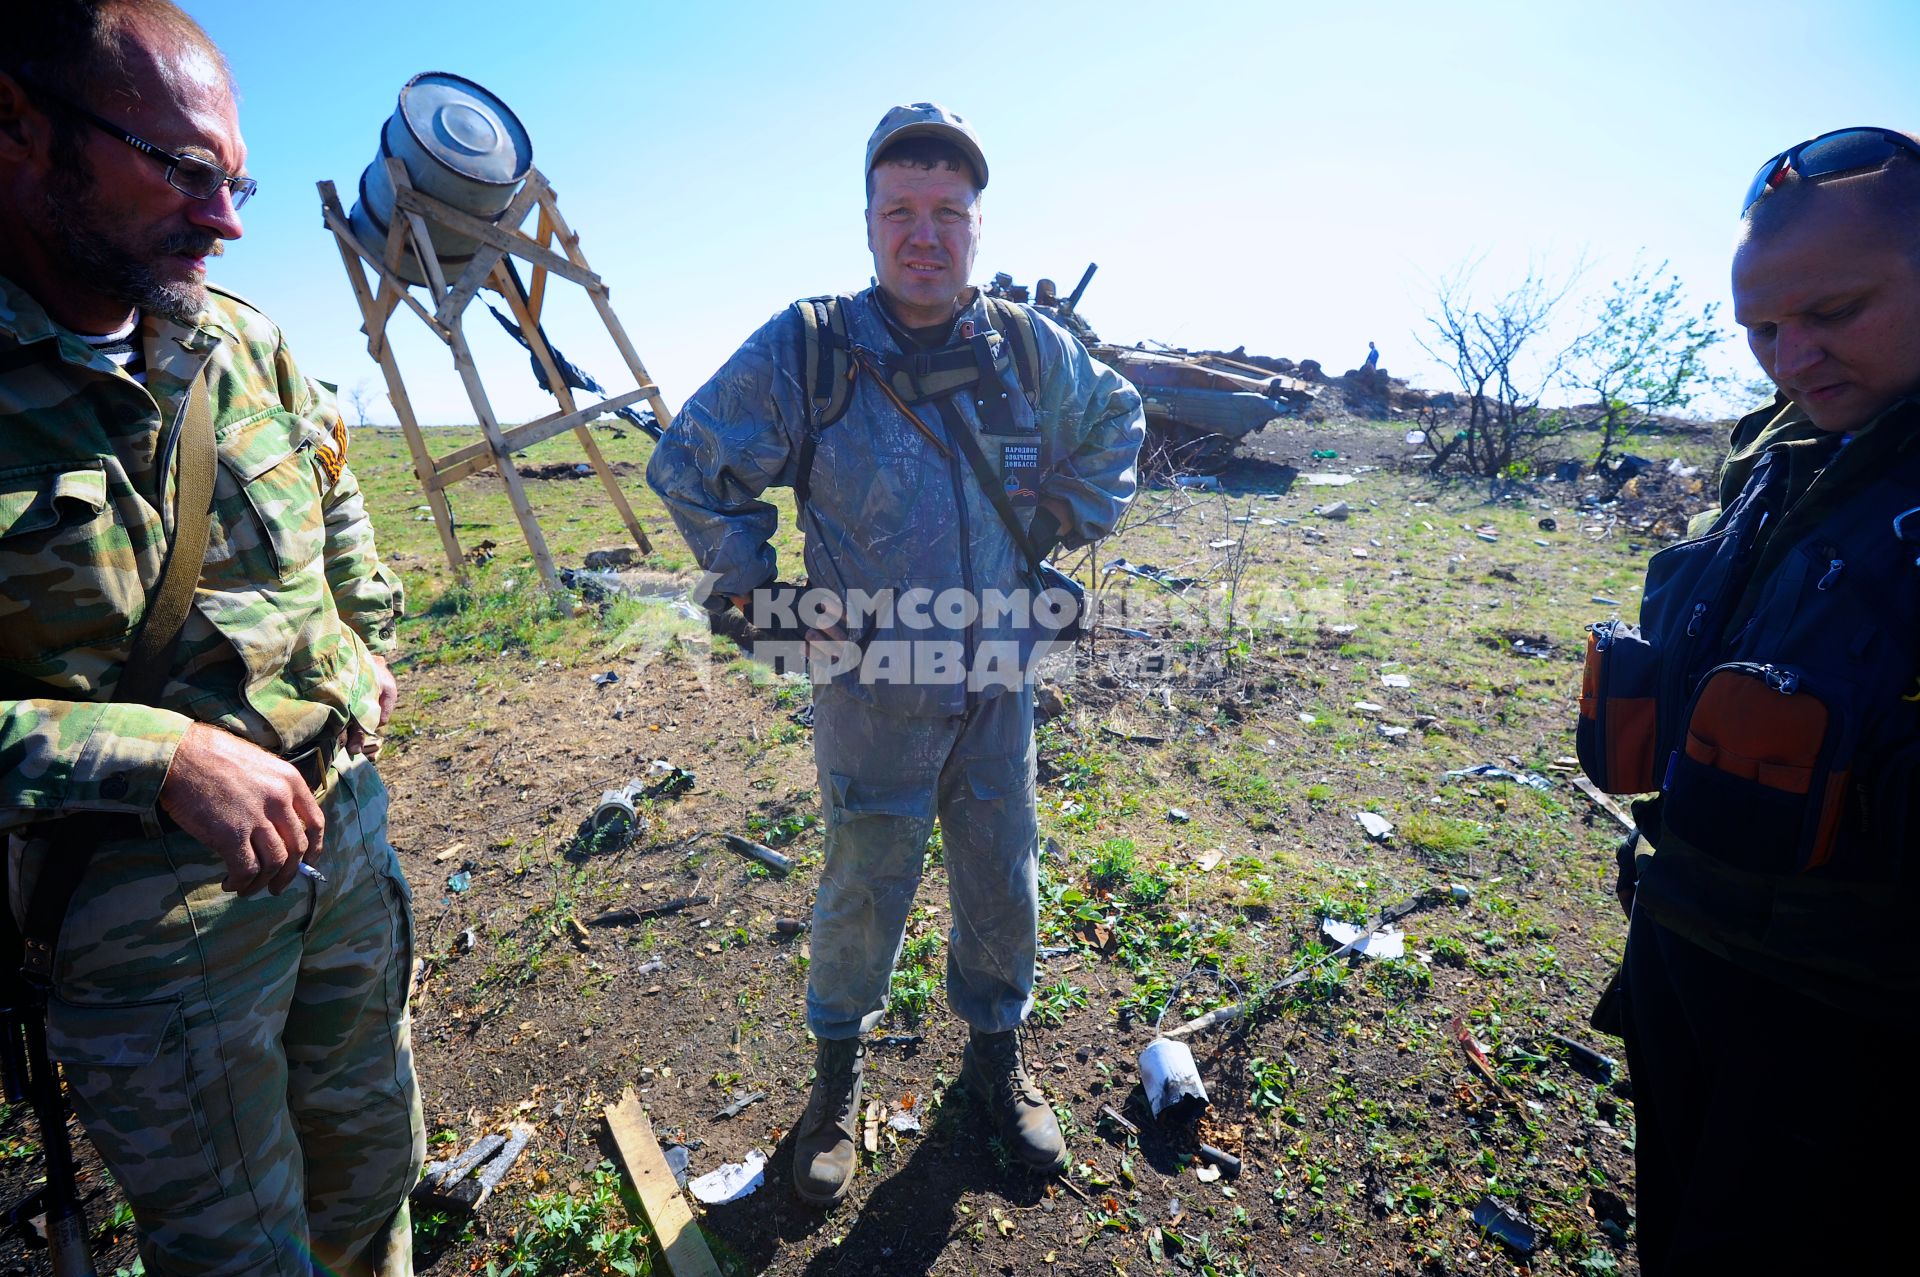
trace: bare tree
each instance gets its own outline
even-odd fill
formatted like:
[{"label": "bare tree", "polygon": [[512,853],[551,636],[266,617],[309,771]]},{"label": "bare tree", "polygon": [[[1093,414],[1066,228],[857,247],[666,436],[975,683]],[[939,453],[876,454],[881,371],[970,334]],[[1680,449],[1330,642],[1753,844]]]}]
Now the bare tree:
[{"label": "bare tree", "polygon": [[1556,381],[1567,356],[1565,350],[1540,357],[1540,348],[1559,307],[1582,270],[1578,266],[1563,280],[1555,283],[1531,266],[1520,283],[1482,303],[1474,294],[1473,276],[1478,263],[1469,262],[1438,283],[1434,310],[1426,316],[1431,333],[1417,339],[1425,351],[1454,374],[1468,409],[1467,423],[1452,439],[1437,444],[1432,470],[1437,472],[1453,462],[1481,476],[1499,476],[1561,426],[1557,416],[1541,411],[1542,396]]},{"label": "bare tree", "polygon": [[344,391],[342,397],[354,413],[356,427],[364,426],[367,421],[368,410],[385,397],[384,393],[376,390],[370,378],[364,377]]}]

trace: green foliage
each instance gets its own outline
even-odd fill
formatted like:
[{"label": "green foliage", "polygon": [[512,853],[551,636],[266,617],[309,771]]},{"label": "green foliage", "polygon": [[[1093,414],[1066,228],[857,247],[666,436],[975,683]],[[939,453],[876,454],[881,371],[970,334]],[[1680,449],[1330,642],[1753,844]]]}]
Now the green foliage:
[{"label": "green foliage", "polygon": [[1707,355],[1725,337],[1714,322],[1719,303],[1708,303],[1695,313],[1687,306],[1679,277],[1667,275],[1667,261],[1653,268],[1638,266],[1628,278],[1615,281],[1601,301],[1593,326],[1572,345],[1566,382],[1583,400],[1597,405],[1597,415],[1582,423],[1601,431],[1595,462],[1608,460],[1629,436],[1648,425],[1657,415],[1681,412],[1715,382],[1707,368]]},{"label": "green foliage", "polygon": [[489,1260],[486,1269],[489,1277],[562,1277],[577,1274],[643,1277],[652,1272],[649,1231],[631,1221],[622,1198],[620,1178],[610,1162],[603,1162],[592,1171],[586,1191],[579,1196],[563,1193],[533,1198],[526,1207],[532,1219],[516,1232],[507,1250],[505,1268]]}]

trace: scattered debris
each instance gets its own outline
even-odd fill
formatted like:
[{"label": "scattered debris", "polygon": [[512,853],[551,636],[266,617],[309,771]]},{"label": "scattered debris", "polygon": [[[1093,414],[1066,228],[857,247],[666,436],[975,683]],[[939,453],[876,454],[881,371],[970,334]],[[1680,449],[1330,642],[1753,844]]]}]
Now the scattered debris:
[{"label": "scattered debris", "polygon": [[1117,572],[1153,582],[1175,592],[1183,592],[1199,583],[1198,578],[1177,575],[1165,569],[1149,564],[1134,564],[1123,558],[1118,558],[1104,564],[1102,570],[1108,572]]},{"label": "scattered debris", "polygon": [[1387,673],[1380,676],[1382,685],[1391,689],[1406,689],[1411,687],[1411,677],[1405,674],[1395,673]]},{"label": "scattered debris", "polygon": [[1183,808],[1169,808],[1166,814],[1169,821],[1177,824],[1188,823],[1191,819],[1190,814]]},{"label": "scattered debris", "polygon": [[477,1141],[456,1159],[428,1164],[411,1194],[412,1198],[441,1207],[457,1207],[476,1212],[481,1209],[521,1155],[533,1134],[532,1126],[517,1123],[505,1134],[490,1134]]},{"label": "scattered debris", "polygon": [[911,1112],[901,1111],[893,1114],[885,1123],[888,1130],[902,1134],[918,1134],[923,1130],[918,1116]]},{"label": "scattered debris", "polygon": [[1613,1058],[1577,1040],[1555,1032],[1549,1032],[1543,1035],[1545,1039],[1559,1046],[1566,1054],[1569,1061],[1577,1071],[1591,1080],[1604,1085],[1611,1085],[1618,1072],[1618,1062]]},{"label": "scattered debris", "polygon": [[1322,932],[1349,951],[1366,957],[1390,959],[1405,957],[1405,934],[1399,930],[1385,927],[1366,931],[1354,924],[1334,919],[1322,919]]},{"label": "scattered debris", "polygon": [[649,918],[676,913],[687,908],[708,905],[711,901],[709,896],[677,897],[657,904],[614,910],[600,915],[590,920],[588,925],[598,927],[632,925]]},{"label": "scattered debris", "polygon": [[1463,1055],[1488,1084],[1498,1097],[1514,1108],[1521,1108],[1520,1102],[1499,1080],[1485,1050],[1472,1035],[1463,1018],[1456,1014],[1451,1021],[1452,1034]]},{"label": "scattered debris", "polygon": [[793,863],[789,858],[763,845],[736,834],[727,833],[722,835],[725,845],[731,850],[761,863],[776,873],[784,876],[792,871]]},{"label": "scattered debris", "polygon": [[888,1034],[878,1036],[870,1040],[870,1046],[883,1047],[898,1047],[905,1048],[916,1047],[924,1041],[924,1035],[918,1034]]},{"label": "scattered debris", "polygon": [[716,1112],[710,1120],[725,1120],[737,1117],[754,1104],[769,1097],[765,1091],[756,1091],[735,1100]]},{"label": "scattered debris", "polygon": [[1299,476],[1297,482],[1304,486],[1315,487],[1334,487],[1345,486],[1355,482],[1355,475],[1340,473],[1308,473]]},{"label": "scattered debris", "polygon": [[1379,735],[1387,739],[1396,739],[1407,735],[1411,729],[1403,726],[1379,724],[1376,729]]},{"label": "scattered debris", "polygon": [[1489,763],[1484,763],[1472,767],[1443,773],[1443,779],[1479,779],[1512,781],[1542,792],[1549,792],[1554,786],[1549,778],[1533,772],[1518,772]]},{"label": "scattered debris", "polygon": [[1242,1167],[1241,1159],[1209,1144],[1202,1143],[1198,1149],[1198,1155],[1230,1179],[1239,1177]]},{"label": "scattered debris", "polygon": [[1509,1207],[1488,1196],[1482,1198],[1473,1209],[1473,1222],[1488,1235],[1522,1257],[1530,1256],[1538,1248],[1539,1234],[1532,1226]]},{"label": "scattered debris", "polygon": [[1628,832],[1637,832],[1638,827],[1631,814],[1610,796],[1603,793],[1585,774],[1574,774],[1570,782],[1585,796],[1609,815]]},{"label": "scattered debris", "polygon": [[477,934],[471,927],[463,930],[455,937],[453,948],[457,952],[462,953],[471,952],[477,943]]},{"label": "scattered debris", "polygon": [[1195,861],[1196,867],[1203,873],[1209,872],[1220,864],[1224,857],[1224,852],[1218,848],[1205,851]]},{"label": "scattered debris", "polygon": [[1165,744],[1165,738],[1160,736],[1128,733],[1109,725],[1102,724],[1101,729],[1102,733],[1112,738],[1128,743],[1152,746]]},{"label": "scattered debris", "polygon": [[1538,529],[1545,532],[1553,532],[1557,530],[1558,526],[1557,522],[1554,518],[1550,517],[1541,517],[1537,522]]},{"label": "scattered debris", "polygon": [[606,672],[592,676],[591,682],[596,687],[604,687],[620,682],[619,674],[611,670]]},{"label": "scattered debris", "polygon": [[447,880],[447,887],[453,893],[458,894],[466,892],[471,886],[471,872],[463,869],[449,876]]},{"label": "scattered debris", "polygon": [[869,1100],[865,1109],[862,1142],[865,1151],[870,1154],[878,1154],[878,1136],[882,1105],[876,1100]]},{"label": "scattered debris", "polygon": [[1350,516],[1351,510],[1347,502],[1340,501],[1325,505],[1313,507],[1312,511],[1314,515],[1334,521],[1346,521]]},{"label": "scattered debris", "polygon": [[1175,486],[1186,489],[1217,493],[1223,490],[1219,478],[1211,475],[1176,475],[1173,480]]},{"label": "scattered debris", "polygon": [[1352,708],[1355,712],[1364,713],[1379,713],[1384,711],[1385,707],[1373,702],[1362,700],[1353,703]]},{"label": "scattered debris", "polygon": [[1473,894],[1470,888],[1462,883],[1449,884],[1448,892],[1450,899],[1456,904],[1466,904],[1470,902]]},{"label": "scattered debris", "polygon": [[788,917],[775,918],[774,927],[776,934],[783,936],[797,936],[807,929],[807,923],[801,919]]},{"label": "scattered debris", "polygon": [[748,1196],[758,1189],[764,1181],[765,1156],[758,1150],[751,1150],[742,1162],[724,1164],[715,1171],[691,1180],[686,1187],[697,1200],[709,1205],[726,1204]]},{"label": "scattered debris", "polygon": [[463,840],[454,842],[434,855],[434,861],[443,863],[451,859],[466,847],[467,843]]},{"label": "scattered debris", "polygon": [[1621,606],[1620,601],[1600,594],[1595,594],[1591,596],[1590,601],[1595,604],[1605,606],[1617,607]]},{"label": "scattered debris", "polygon": [[1155,1118],[1166,1121],[1179,1121],[1194,1117],[1210,1106],[1194,1057],[1185,1043],[1166,1036],[1157,1037],[1139,1056],[1138,1067],[1141,1084]]},{"label": "scattered debris", "polygon": [[1217,1008],[1173,1029],[1166,1030],[1160,1035],[1167,1039],[1180,1040],[1202,1031],[1241,1020],[1276,995],[1309,979],[1316,969],[1345,957],[1377,931],[1422,909],[1449,899],[1449,893],[1435,889],[1383,909],[1353,940],[1337,949],[1305,963],[1261,991],[1263,1001],[1250,1008],[1242,1003]]},{"label": "scattered debris", "polygon": [[1373,812],[1357,812],[1356,817],[1369,838],[1375,841],[1383,841],[1391,837],[1394,827],[1391,822]]},{"label": "scattered debris", "polygon": [[1102,1105],[1099,1111],[1101,1118],[1111,1122],[1121,1130],[1130,1135],[1139,1136],[1141,1132],[1140,1127],[1127,1118],[1111,1105]]}]

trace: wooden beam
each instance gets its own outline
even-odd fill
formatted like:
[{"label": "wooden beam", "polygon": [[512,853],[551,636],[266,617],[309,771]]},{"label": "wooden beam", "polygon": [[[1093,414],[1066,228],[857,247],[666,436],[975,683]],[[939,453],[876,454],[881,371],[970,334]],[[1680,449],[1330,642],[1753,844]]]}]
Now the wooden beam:
[{"label": "wooden beam", "polygon": [[[500,438],[508,453],[517,452],[566,431],[578,428],[597,420],[600,415],[628,405],[653,392],[652,387],[643,387],[571,412],[560,412],[500,431]],[[489,440],[468,445],[442,456],[436,463],[435,485],[444,488],[491,465],[492,444]]]},{"label": "wooden beam", "polygon": [[512,462],[511,451],[481,381],[461,323],[455,322],[452,344],[455,364],[490,448],[494,466],[499,472],[518,522],[543,581],[551,589],[558,588],[558,572],[540,526],[528,500],[522,480]]},{"label": "wooden beam", "polygon": [[597,275],[538,245],[523,234],[503,230],[491,223],[438,201],[413,188],[396,190],[396,205],[405,211],[420,214],[447,227],[521,257],[536,265],[544,265],[553,273],[592,290],[604,289],[604,285]]},{"label": "wooden beam", "polygon": [[[542,314],[548,274],[544,266],[535,266],[530,279],[528,309],[536,324]],[[552,237],[552,226],[543,205],[540,211],[534,238],[536,243],[543,248],[550,244]]]},{"label": "wooden beam", "polygon": [[604,1110],[611,1136],[673,1277],[721,1277],[721,1272],[662,1153],[646,1113],[634,1091],[628,1087],[619,1103]]},{"label": "wooden beam", "polygon": [[[608,288],[594,275],[595,284],[588,287],[589,296],[627,365],[636,384],[648,387],[654,383],[611,306]],[[540,196],[543,213],[549,218],[555,234],[571,262],[581,269],[591,272],[576,235],[560,213],[554,193],[549,186]],[[663,398],[656,393],[649,399],[659,427],[663,432],[671,426],[673,417]]]},{"label": "wooden beam", "polygon": [[[563,410],[573,414],[576,407],[571,390],[560,373],[558,362],[529,306],[522,303],[516,289],[509,286],[500,289]],[[641,554],[651,554],[654,550],[618,482],[618,477],[605,460],[585,421],[573,428],[583,449]],[[611,413],[623,404],[609,408],[603,405],[602,411]],[[501,284],[511,284],[510,280],[502,279]]]},{"label": "wooden beam", "polygon": [[[379,296],[363,308],[370,313],[381,313],[383,326],[385,315],[390,315],[397,305],[404,302],[443,340],[449,339],[449,333],[421,303],[407,290],[407,285],[396,276],[389,277],[385,263],[372,255],[357,239],[345,214],[339,212],[336,195],[334,207],[323,210],[323,219],[344,249],[371,265],[384,281]],[[377,359],[378,353],[373,346],[374,335],[369,331],[369,353]],[[385,342],[383,334],[378,340]]]},{"label": "wooden beam", "polygon": [[412,456],[416,476],[423,486],[451,572],[459,579],[464,579],[466,566],[453,524],[451,509],[443,492],[430,484],[435,464],[420,430],[398,365],[385,335],[386,314],[378,313],[360,261],[363,251],[352,236],[332,181],[321,181],[319,186],[326,223],[336,236],[336,244],[357,303],[363,315],[363,331],[367,333],[369,352],[380,365],[388,387],[388,394]]}]

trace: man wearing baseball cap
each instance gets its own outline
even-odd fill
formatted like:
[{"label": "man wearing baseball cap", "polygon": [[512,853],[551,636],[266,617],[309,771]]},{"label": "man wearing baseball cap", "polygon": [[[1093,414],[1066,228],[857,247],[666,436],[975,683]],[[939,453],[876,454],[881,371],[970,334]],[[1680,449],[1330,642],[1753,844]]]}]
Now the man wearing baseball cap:
[{"label": "man wearing baseball cap", "polygon": [[[1057,1173],[1069,1160],[1057,1121],[1025,1065],[1018,1033],[1032,1003],[1037,919],[1037,835],[1031,663],[1038,610],[1024,607],[1053,548],[1081,546],[1110,532],[1132,496],[1144,426],[1138,393],[1045,316],[985,296],[968,282],[980,239],[987,158],[969,122],[936,104],[917,103],[888,110],[865,148],[866,230],[878,284],[856,294],[806,299],[774,315],[688,402],[656,449],[647,473],[703,570],[715,629],[765,657],[771,631],[803,637],[815,685],[815,749],[824,810],[826,854],[813,915],[806,1018],[817,1043],[814,1088],[793,1133],[793,1181],[801,1198],[820,1207],[843,1201],[852,1181],[865,1054],[861,1036],[879,1024],[936,818],[949,885],[947,988],[952,1009],[970,1028],[959,1077],[1014,1159],[1038,1172]],[[794,489],[808,580],[796,622],[771,543],[777,511],[760,496],[771,485]]]}]

